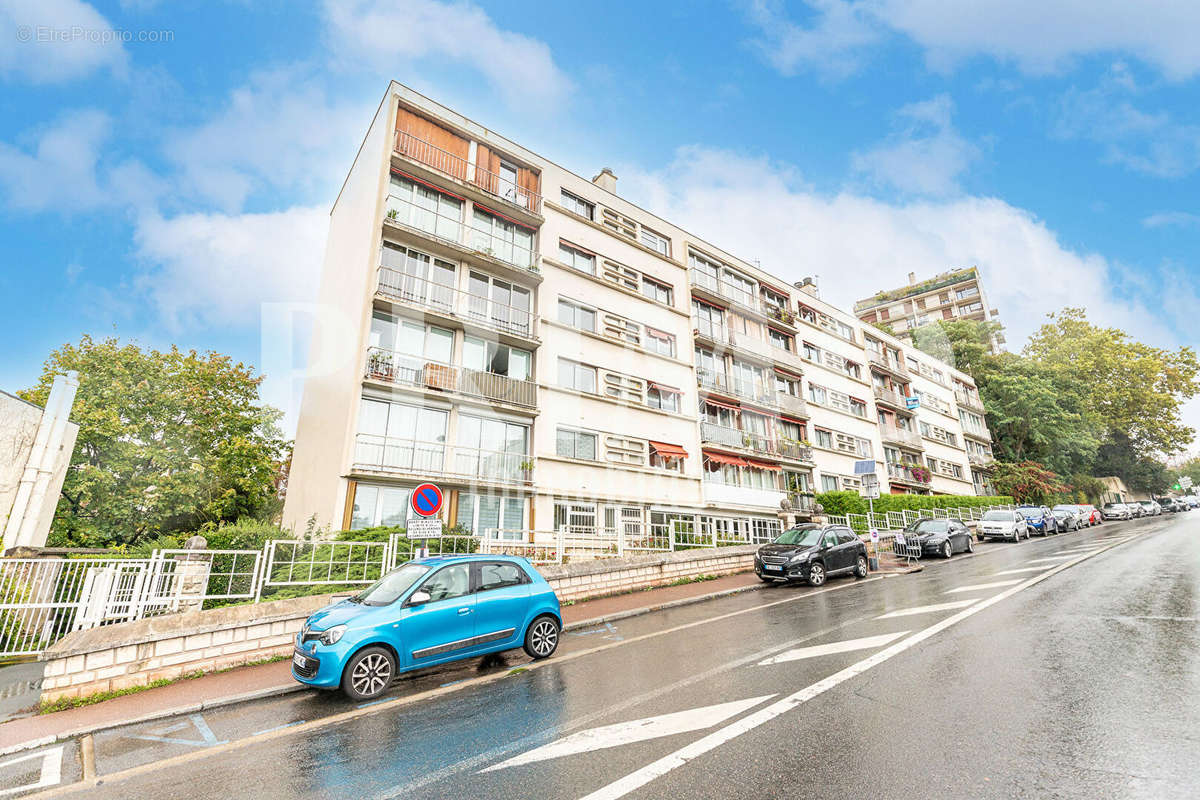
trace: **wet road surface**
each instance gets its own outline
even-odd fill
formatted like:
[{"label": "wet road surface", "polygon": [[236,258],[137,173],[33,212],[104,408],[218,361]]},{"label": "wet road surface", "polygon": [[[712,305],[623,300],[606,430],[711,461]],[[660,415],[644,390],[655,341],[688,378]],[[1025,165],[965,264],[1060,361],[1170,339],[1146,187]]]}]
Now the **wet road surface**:
[{"label": "wet road surface", "polygon": [[[817,794],[823,797],[1200,797],[1200,608],[1200,513],[1122,523],[996,548],[944,562],[932,559],[920,574],[862,581],[835,580],[821,592],[779,587],[637,617],[567,637],[557,657],[533,667],[518,653],[481,668],[477,661],[411,678],[385,701],[358,710],[335,694],[306,693],[96,734],[91,742],[99,785],[78,785],[79,795],[120,798],[337,797],[751,797]],[[80,779],[79,742],[62,744],[62,781]],[[18,766],[29,773],[41,767],[37,758]]]}]

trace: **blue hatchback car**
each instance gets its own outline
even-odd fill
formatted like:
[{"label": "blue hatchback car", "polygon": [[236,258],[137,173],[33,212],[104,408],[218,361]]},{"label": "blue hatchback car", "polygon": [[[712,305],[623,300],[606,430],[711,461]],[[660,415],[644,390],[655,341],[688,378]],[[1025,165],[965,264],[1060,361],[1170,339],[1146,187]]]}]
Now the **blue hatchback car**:
[{"label": "blue hatchback car", "polygon": [[1015,510],[1024,516],[1030,530],[1044,536],[1059,532],[1059,523],[1050,509],[1044,506],[1020,506]]},{"label": "blue hatchback car", "polygon": [[384,692],[398,673],[523,646],[530,658],[543,659],[555,653],[561,628],[560,603],[547,581],[524,558],[498,555],[453,555],[413,560],[390,572],[361,593],[312,613],[296,637],[291,674],[299,681],[318,688],[340,688],[354,700],[372,699]]}]

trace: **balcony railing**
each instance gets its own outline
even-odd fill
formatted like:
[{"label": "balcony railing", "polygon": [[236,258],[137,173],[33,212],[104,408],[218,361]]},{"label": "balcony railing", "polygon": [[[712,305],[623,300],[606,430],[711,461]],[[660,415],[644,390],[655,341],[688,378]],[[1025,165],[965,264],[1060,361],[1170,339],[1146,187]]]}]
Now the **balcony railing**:
[{"label": "balcony railing", "polygon": [[531,408],[537,408],[537,386],[535,382],[433,361],[373,346],[367,353],[366,377],[416,388],[453,392],[466,396]]},{"label": "balcony railing", "polygon": [[775,454],[778,449],[775,443],[766,435],[718,425],[707,422],[701,422],[701,437],[703,441],[726,446],[742,448],[766,454]]},{"label": "balcony railing", "polygon": [[777,392],[776,397],[777,403],[780,410],[795,416],[808,418],[809,414],[806,401],[802,398],[782,392]]},{"label": "balcony railing", "polygon": [[867,352],[869,364],[896,374],[907,376],[909,372],[906,365],[902,362],[898,362],[887,356],[868,350]]},{"label": "balcony railing", "polygon": [[778,443],[780,457],[800,461],[809,462],[813,462],[813,452],[810,446],[791,441],[781,440]]},{"label": "balcony railing", "polygon": [[908,398],[895,391],[874,385],[873,388],[875,398],[877,402],[885,403],[900,410],[908,411],[906,403]]},{"label": "balcony railing", "polygon": [[541,214],[542,198],[540,194],[520,186],[510,178],[496,174],[477,165],[470,164],[468,160],[440,148],[405,131],[397,131],[395,148],[397,153],[465,183],[471,184],[483,191],[512,205],[535,214]]},{"label": "balcony railing", "polygon": [[763,406],[778,408],[778,393],[773,389],[769,389],[756,385],[751,382],[729,377],[722,373],[712,373],[705,370],[698,370],[698,384],[702,392],[708,390],[730,395],[749,400]]},{"label": "balcony railing", "polygon": [[888,462],[887,469],[889,479],[924,485],[931,483],[931,473],[927,468],[916,465]]},{"label": "balcony railing", "polygon": [[532,236],[525,242],[508,239],[500,235],[475,228],[471,228],[469,235],[469,248],[515,267],[531,271],[536,271],[537,258],[533,248]]},{"label": "balcony railing", "polygon": [[880,426],[879,430],[883,442],[897,444],[916,449],[923,449],[922,439],[919,433],[915,431],[903,429],[891,426]]},{"label": "balcony railing", "polygon": [[959,391],[954,392],[957,403],[961,406],[981,412],[985,411],[981,401],[977,395],[972,395],[968,393]]},{"label": "balcony railing", "polygon": [[974,453],[968,453],[969,462],[973,466],[986,468],[994,466],[995,460],[993,456]]},{"label": "balcony railing", "polygon": [[794,492],[788,491],[787,498],[792,511],[798,514],[810,514],[814,512],[815,498],[812,492]]},{"label": "balcony railing", "polygon": [[760,313],[785,324],[794,325],[796,321],[795,315],[788,310],[766,300],[740,284],[734,283],[694,268],[689,268],[689,275],[692,285],[699,287],[726,299],[733,303]]},{"label": "balcony railing", "polygon": [[506,483],[528,483],[531,479],[530,458],[527,454],[492,451],[462,446],[418,441],[410,439],[359,433],[356,438],[354,464],[357,469],[408,475],[434,475]]},{"label": "balcony railing", "polygon": [[422,231],[436,238],[461,246],[463,225],[461,215],[456,217],[438,213],[431,209],[421,207],[406,199],[390,194],[387,200],[387,219],[392,222]]},{"label": "balcony railing", "polygon": [[460,318],[481,326],[528,339],[536,338],[535,326],[536,317],[530,310],[501,302],[408,274],[389,267],[379,267],[377,293],[389,300],[433,310],[447,316]]}]

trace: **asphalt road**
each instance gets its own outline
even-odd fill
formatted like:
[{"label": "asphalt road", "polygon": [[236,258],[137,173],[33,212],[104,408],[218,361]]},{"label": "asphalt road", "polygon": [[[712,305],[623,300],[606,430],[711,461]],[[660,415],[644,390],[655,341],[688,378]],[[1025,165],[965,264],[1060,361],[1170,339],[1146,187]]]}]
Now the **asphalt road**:
[{"label": "asphalt road", "polygon": [[[99,781],[56,790],[90,797],[139,798],[319,797],[528,798],[859,796],[912,797],[1194,798],[1200,789],[1200,516],[1194,513],[1129,522],[929,562],[920,574],[862,581],[834,580],[822,591],[778,587],[638,617],[568,638],[555,658],[532,667],[522,655],[420,675],[374,706],[355,708],[331,694],[309,693],[97,734],[91,742]],[[64,781],[79,780],[80,743],[66,743],[61,766]],[[42,765],[33,757],[21,767],[32,773]]]}]

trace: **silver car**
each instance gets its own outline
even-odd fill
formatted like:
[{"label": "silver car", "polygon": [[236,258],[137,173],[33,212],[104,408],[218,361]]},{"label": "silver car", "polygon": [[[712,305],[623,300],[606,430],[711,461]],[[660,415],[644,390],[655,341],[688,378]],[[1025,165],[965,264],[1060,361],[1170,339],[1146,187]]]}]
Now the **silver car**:
[{"label": "silver car", "polygon": [[1134,512],[1126,504],[1120,503],[1105,503],[1101,510],[1103,516],[1105,520],[1126,520],[1130,519],[1134,516]]},{"label": "silver car", "polygon": [[1028,539],[1030,534],[1027,519],[1018,511],[990,510],[985,512],[976,525],[976,534],[979,541],[996,538],[1018,541],[1022,538]]}]

